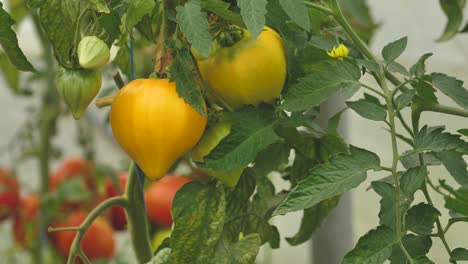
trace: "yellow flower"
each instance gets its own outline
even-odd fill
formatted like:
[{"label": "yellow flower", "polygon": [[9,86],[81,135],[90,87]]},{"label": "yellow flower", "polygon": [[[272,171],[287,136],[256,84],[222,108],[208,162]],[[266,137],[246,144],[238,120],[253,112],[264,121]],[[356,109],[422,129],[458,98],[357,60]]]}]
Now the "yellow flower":
[{"label": "yellow flower", "polygon": [[339,58],[337,59],[343,60],[343,58],[347,57],[349,53],[349,50],[345,45],[341,44],[337,46],[335,46],[329,53],[327,50],[327,53],[330,57],[335,58]]}]

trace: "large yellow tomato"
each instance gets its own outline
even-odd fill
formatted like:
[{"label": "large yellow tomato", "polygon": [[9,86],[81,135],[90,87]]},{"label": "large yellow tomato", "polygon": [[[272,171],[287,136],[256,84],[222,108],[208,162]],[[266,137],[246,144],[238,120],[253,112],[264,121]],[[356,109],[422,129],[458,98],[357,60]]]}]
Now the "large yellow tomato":
[{"label": "large yellow tomato", "polygon": [[216,94],[220,98],[231,107],[235,109],[247,104],[256,105],[262,102],[270,102],[279,96],[283,88],[286,77],[287,64],[285,51],[281,37],[273,30],[265,26],[263,32],[259,35],[257,39],[252,39],[248,33],[243,39],[231,47],[223,47],[218,49],[214,54],[207,58],[197,58],[198,67],[203,78]]},{"label": "large yellow tomato", "polygon": [[113,101],[110,116],[110,121],[113,133],[117,141],[127,153],[142,169],[149,178],[157,179],[162,177],[177,158],[192,148],[202,136],[206,125],[207,119],[200,114],[180,97],[176,91],[176,84],[166,79],[151,79],[137,79],[124,86],[119,92]]}]

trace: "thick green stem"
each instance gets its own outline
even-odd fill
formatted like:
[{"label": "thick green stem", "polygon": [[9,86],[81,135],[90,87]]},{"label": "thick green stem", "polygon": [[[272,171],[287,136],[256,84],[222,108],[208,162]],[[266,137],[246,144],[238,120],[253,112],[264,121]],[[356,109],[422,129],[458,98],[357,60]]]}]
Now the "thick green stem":
[{"label": "thick green stem", "polygon": [[148,224],[144,201],[141,192],[133,162],[129,170],[129,176],[124,196],[125,196],[128,202],[128,206],[126,210],[128,226],[135,254],[139,263],[146,263],[150,261],[153,255],[150,242]]},{"label": "thick green stem", "polygon": [[422,104],[420,107],[421,111],[428,111],[442,113],[459,116],[464,117],[468,117],[468,111],[464,109],[446,106],[438,104]]}]

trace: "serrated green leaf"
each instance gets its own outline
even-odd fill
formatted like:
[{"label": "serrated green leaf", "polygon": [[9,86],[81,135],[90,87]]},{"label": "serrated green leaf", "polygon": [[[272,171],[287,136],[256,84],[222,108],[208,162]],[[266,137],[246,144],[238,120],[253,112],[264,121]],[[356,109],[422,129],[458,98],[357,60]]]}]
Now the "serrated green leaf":
[{"label": "serrated green leaf", "polygon": [[446,16],[448,20],[445,28],[443,34],[436,41],[446,41],[454,37],[458,32],[463,20],[463,16],[464,0],[439,0],[439,3]]},{"label": "serrated green leaf", "polygon": [[224,240],[220,241],[215,254],[213,258],[209,263],[218,264],[247,264],[254,263],[259,250],[261,244],[261,240],[259,234],[249,234],[238,241],[234,243]]},{"label": "serrated green leaf", "polygon": [[468,259],[468,250],[464,248],[456,248],[450,253],[451,259],[451,260],[458,261],[467,261]]},{"label": "serrated green leaf", "polygon": [[20,79],[20,75],[19,71],[10,61],[5,54],[1,53],[0,54],[0,71],[2,72],[9,89],[15,94],[19,92],[20,87],[19,86]]},{"label": "serrated green leaf", "polygon": [[[120,28],[121,20],[117,11],[113,9],[110,13],[105,13],[100,15],[98,19],[99,25],[104,29],[107,34],[107,38],[105,40],[106,43],[110,48],[114,42],[119,36],[121,33]],[[127,63],[128,65],[128,61],[127,59]]]},{"label": "serrated green leaf", "polygon": [[16,34],[11,27],[16,23],[7,12],[3,9],[3,5],[4,4],[0,3],[0,44],[11,63],[19,70],[24,71],[30,71],[34,73],[35,69],[27,59],[18,44]]},{"label": "serrated green leaf", "polygon": [[359,82],[360,74],[360,70],[358,66],[347,62],[341,61],[337,63],[329,62],[322,63],[321,68],[310,73],[297,81],[299,82],[291,86],[284,96],[284,101],[279,108],[289,111],[303,111],[319,105],[334,94],[341,89],[358,89],[360,86]]},{"label": "serrated green leaf", "polygon": [[460,106],[464,108],[464,109],[468,109],[468,90],[463,87],[463,81],[457,79],[446,75],[441,73],[433,73],[431,76],[433,85],[449,97]]},{"label": "serrated green leaf", "polygon": [[148,264],[171,264],[173,263],[171,259],[171,249],[169,248],[165,248],[161,250],[151,259],[152,260],[146,263]]},{"label": "serrated green leaf", "polygon": [[343,259],[342,264],[377,264],[384,263],[387,258],[391,255],[393,246],[397,241],[394,232],[389,228],[384,226],[380,226],[375,229],[368,232],[367,234],[360,238],[357,244],[354,249],[347,254]]},{"label": "serrated green leaf", "polygon": [[394,61],[390,63],[389,62],[387,69],[392,72],[399,73],[406,76],[410,76],[410,74],[406,68],[402,65]]},{"label": "serrated green leaf", "polygon": [[463,187],[468,188],[468,177],[467,164],[463,158],[463,154],[453,151],[445,151],[436,153],[437,158],[439,158],[442,163],[453,178]]},{"label": "serrated green leaf", "polygon": [[265,16],[267,12],[266,7],[268,0],[254,0],[256,1],[248,0],[238,0],[237,3],[240,10],[241,15],[245,24],[246,24],[248,30],[253,38],[257,38],[257,37],[262,31],[265,24]]},{"label": "serrated green leaf", "polygon": [[431,128],[424,126],[415,137],[414,144],[414,152],[419,153],[417,152],[428,151],[439,152],[443,151],[450,150],[466,153],[468,152],[468,143],[462,140],[459,135],[451,134],[447,132],[443,132],[445,128]]},{"label": "serrated green leaf", "polygon": [[[432,239],[428,236],[418,236],[411,234],[403,236],[402,240],[403,244],[412,258],[414,259],[424,257],[429,251],[432,245]],[[400,264],[407,263],[407,260],[404,254],[401,250],[399,245],[395,244],[393,248],[392,254],[390,258],[391,264]],[[426,261],[422,263],[426,263]]]},{"label": "serrated green leaf", "polygon": [[246,27],[241,17],[236,13],[229,10],[230,4],[225,2],[221,0],[202,0],[201,5],[202,8],[211,12],[217,15],[227,21],[236,25],[244,28]]},{"label": "serrated green leaf", "polygon": [[308,12],[308,9],[305,4],[304,1],[300,0],[279,0],[279,2],[282,7],[288,15],[292,20],[294,22],[305,30],[309,32],[311,27],[310,23],[310,20]]},{"label": "serrated green leaf", "polygon": [[298,245],[303,243],[309,240],[317,229],[318,229],[326,218],[337,205],[341,197],[339,196],[329,199],[325,200],[314,206],[310,208],[304,210],[304,213],[299,230],[293,237],[288,237],[286,239],[290,245]]},{"label": "serrated green leaf", "polygon": [[379,71],[380,73],[380,67],[378,63],[374,61],[361,59],[357,59],[356,61],[362,66],[369,70],[369,71],[378,73]]},{"label": "serrated green leaf", "polygon": [[429,152],[422,154],[423,160],[423,164],[421,164],[419,155],[422,155],[417,153],[407,156],[400,160],[403,165],[406,169],[408,169],[423,165],[441,165],[441,163],[435,155],[435,153]]},{"label": "serrated green leaf", "polygon": [[105,0],[88,0],[94,7],[97,12],[104,13],[110,13],[109,6],[108,8],[107,4]]},{"label": "serrated green leaf", "polygon": [[419,78],[425,74],[426,70],[425,61],[434,54],[430,53],[427,53],[423,55],[418,59],[418,60],[410,69],[410,76],[414,76],[418,78]]},{"label": "serrated green leaf", "polygon": [[430,205],[425,203],[421,203],[411,207],[407,212],[406,219],[405,224],[406,222],[406,228],[411,231],[417,234],[422,235],[430,235],[432,232],[435,223],[438,218],[441,214],[437,209]]},{"label": "serrated green leaf", "polygon": [[320,162],[324,163],[328,163],[333,156],[340,153],[349,153],[349,149],[348,145],[340,135],[336,134],[325,134],[315,143],[316,147],[317,157]]},{"label": "serrated green leaf", "polygon": [[424,181],[427,176],[427,167],[425,166],[420,166],[412,168],[411,168],[402,174],[400,181],[400,187],[403,192],[408,195],[413,195],[422,185]]},{"label": "serrated green leaf", "polygon": [[406,48],[407,44],[407,37],[404,37],[400,39],[390,43],[385,46],[382,51],[382,55],[384,59],[387,63],[388,64],[392,62],[396,59],[403,53]]},{"label": "serrated green leaf", "polygon": [[302,181],[290,192],[286,198],[275,211],[273,215],[279,215],[312,207],[322,201],[341,194],[357,186],[366,179],[366,172],[371,169],[376,170],[380,170],[380,161],[378,156],[373,153],[366,150],[351,146],[350,149],[350,154],[339,154],[331,159],[329,163],[318,166],[312,169],[308,177]]},{"label": "serrated green leaf", "polygon": [[174,224],[171,236],[171,258],[174,263],[208,263],[215,252],[216,245],[221,237],[225,218],[225,212],[226,206],[225,195],[221,184],[214,184],[204,185],[198,182],[192,182],[186,184],[178,190],[174,198],[171,213],[174,220]]},{"label": "serrated green leaf", "polygon": [[209,31],[209,27],[208,22],[206,18],[206,13],[202,12],[199,0],[190,0],[183,6],[179,6],[176,8],[177,12],[177,17],[178,25],[181,30],[185,35],[191,44],[193,48],[199,52],[202,56],[208,57],[211,52],[211,43],[212,39]]},{"label": "serrated green leaf", "polygon": [[450,190],[451,192],[450,196],[446,196],[445,199],[445,207],[450,210],[459,214],[466,216],[468,216],[468,189],[462,188],[461,188],[457,190],[456,191],[452,189]]},{"label": "serrated green leaf", "polygon": [[[387,182],[381,181],[372,181],[371,185],[374,191],[382,197],[380,201],[379,221],[380,224],[393,228],[395,227],[396,214],[396,210],[397,200],[395,194],[395,187],[391,184]],[[404,211],[408,207],[406,202],[405,205],[401,207],[400,211]]]},{"label": "serrated green leaf", "polygon": [[176,82],[176,89],[179,96],[181,97],[189,104],[199,113],[203,116],[206,116],[206,113],[204,105],[204,100],[202,94],[201,89],[198,83],[195,78],[196,75],[195,68],[190,52],[187,48],[177,49],[174,59],[173,63],[170,69],[170,80]]},{"label": "serrated green leaf", "polygon": [[412,101],[415,95],[416,95],[416,91],[414,90],[408,90],[404,92],[395,99],[395,107],[397,111],[398,111],[404,108],[409,105]]},{"label": "serrated green leaf", "polygon": [[250,107],[246,107],[238,111],[231,114],[232,126],[230,134],[226,137],[211,151],[209,155],[204,158],[204,162],[199,166],[222,171],[228,171],[244,167],[255,160],[258,153],[267,147],[280,139],[275,133],[273,129],[272,118],[272,109],[262,105],[258,108]]},{"label": "serrated green leaf", "polygon": [[130,31],[144,16],[145,15],[151,13],[155,5],[155,1],[153,0],[133,0],[128,2],[128,6],[123,17],[124,24],[127,31]]},{"label": "serrated green leaf", "polygon": [[416,82],[411,84],[416,90],[418,95],[423,99],[423,101],[430,103],[438,103],[437,97],[435,95],[436,90],[431,83],[431,79],[430,75],[422,75]]},{"label": "serrated green leaf", "polygon": [[349,102],[351,101],[346,102],[346,105],[353,110],[362,117],[368,119],[376,121],[385,121],[387,116],[387,113],[385,109],[380,106],[370,102],[363,100],[358,100],[360,101]]}]

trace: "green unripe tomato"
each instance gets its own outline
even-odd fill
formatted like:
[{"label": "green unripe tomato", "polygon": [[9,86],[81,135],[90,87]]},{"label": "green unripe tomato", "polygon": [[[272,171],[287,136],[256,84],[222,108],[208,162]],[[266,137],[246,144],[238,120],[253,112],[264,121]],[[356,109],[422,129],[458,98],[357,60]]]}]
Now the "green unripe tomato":
[{"label": "green unripe tomato", "polygon": [[72,70],[61,68],[58,73],[56,82],[56,86],[59,94],[64,100],[73,116],[76,120],[80,119],[90,103],[96,96],[100,89],[102,82],[102,78],[100,72],[96,70],[88,70],[84,69]]},{"label": "green unripe tomato", "polygon": [[101,67],[107,64],[109,60],[110,56],[110,51],[108,47],[104,41],[95,36],[87,36],[82,38],[78,46],[78,57],[79,63],[82,68],[89,69],[96,69]]},{"label": "green unripe tomato", "polygon": [[165,239],[170,237],[171,235],[171,231],[173,231],[169,228],[166,229],[158,230],[154,235],[151,242],[153,251],[157,250],[161,245]]}]

